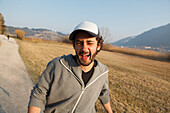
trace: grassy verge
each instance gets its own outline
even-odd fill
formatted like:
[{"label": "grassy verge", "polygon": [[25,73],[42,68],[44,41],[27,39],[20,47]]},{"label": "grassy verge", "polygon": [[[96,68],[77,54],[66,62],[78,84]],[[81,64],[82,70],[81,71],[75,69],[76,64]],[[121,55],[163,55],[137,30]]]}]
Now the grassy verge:
[{"label": "grassy verge", "polygon": [[[106,51],[102,51],[97,55],[97,59],[103,63],[108,66],[109,72],[109,81],[110,93],[112,109],[116,112],[128,112],[132,113],[141,112],[145,113],[152,112],[156,113],[157,112],[163,113],[170,112],[170,91],[169,93],[170,85],[170,62],[159,61],[132,56],[113,52]],[[24,62],[30,74],[36,83],[39,77],[45,68],[48,62],[54,58],[66,54],[74,53],[72,45],[59,43],[41,43],[17,40],[19,47],[19,51]],[[105,112],[99,101],[96,104],[96,106],[98,113],[102,113]]]}]

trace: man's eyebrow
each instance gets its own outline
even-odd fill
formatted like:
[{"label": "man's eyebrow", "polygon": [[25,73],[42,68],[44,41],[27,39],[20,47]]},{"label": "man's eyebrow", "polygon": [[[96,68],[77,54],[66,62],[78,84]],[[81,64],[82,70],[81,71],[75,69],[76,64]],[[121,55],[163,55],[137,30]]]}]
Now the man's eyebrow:
[{"label": "man's eyebrow", "polygon": [[[94,40],[87,40],[87,42],[94,42]],[[77,42],[83,42],[80,40],[74,40]]]},{"label": "man's eyebrow", "polygon": [[79,40],[75,40],[75,42],[82,42]]},{"label": "man's eyebrow", "polygon": [[94,40],[87,40],[87,42],[94,42]]}]

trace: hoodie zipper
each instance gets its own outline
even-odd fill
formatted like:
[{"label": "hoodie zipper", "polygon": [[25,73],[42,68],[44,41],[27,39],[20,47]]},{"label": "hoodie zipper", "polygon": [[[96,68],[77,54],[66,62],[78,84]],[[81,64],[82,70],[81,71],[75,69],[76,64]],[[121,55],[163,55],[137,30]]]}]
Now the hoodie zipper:
[{"label": "hoodie zipper", "polygon": [[[107,70],[107,71],[103,73],[94,80],[84,88],[83,87],[80,95],[76,103],[73,108],[71,113],[73,113],[77,106],[81,98],[84,93],[85,89],[86,89],[90,86],[96,81],[103,75],[104,75],[104,74],[109,72],[109,70]],[[76,77],[77,80],[81,83],[80,79],[68,68],[67,69],[67,65],[66,67],[65,65],[62,61],[62,59],[60,59],[61,64],[72,74]]]},{"label": "hoodie zipper", "polygon": [[73,108],[71,113],[73,113],[77,106],[85,90],[86,89],[82,88],[82,91],[76,103]]}]

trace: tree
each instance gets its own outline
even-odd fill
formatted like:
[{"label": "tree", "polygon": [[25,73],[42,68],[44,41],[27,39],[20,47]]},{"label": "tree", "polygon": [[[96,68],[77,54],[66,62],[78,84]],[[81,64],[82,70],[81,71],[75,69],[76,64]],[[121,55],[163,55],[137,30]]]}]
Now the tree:
[{"label": "tree", "polygon": [[102,36],[104,41],[104,43],[109,43],[109,41],[110,41],[112,36],[110,32],[110,29],[106,27],[101,27],[100,30]]},{"label": "tree", "polygon": [[22,30],[16,29],[15,32],[15,34],[18,36],[16,37],[22,40],[24,38],[25,34],[26,33]]},{"label": "tree", "polygon": [[6,31],[6,25],[4,25],[5,21],[4,18],[0,12],[0,34],[4,34]]}]

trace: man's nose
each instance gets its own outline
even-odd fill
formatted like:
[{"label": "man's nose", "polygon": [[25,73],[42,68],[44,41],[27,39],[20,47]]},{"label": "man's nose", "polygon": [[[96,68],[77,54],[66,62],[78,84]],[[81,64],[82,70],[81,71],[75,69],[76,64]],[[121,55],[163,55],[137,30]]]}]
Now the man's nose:
[{"label": "man's nose", "polygon": [[87,52],[88,51],[88,47],[86,43],[83,43],[82,48],[83,51]]}]

